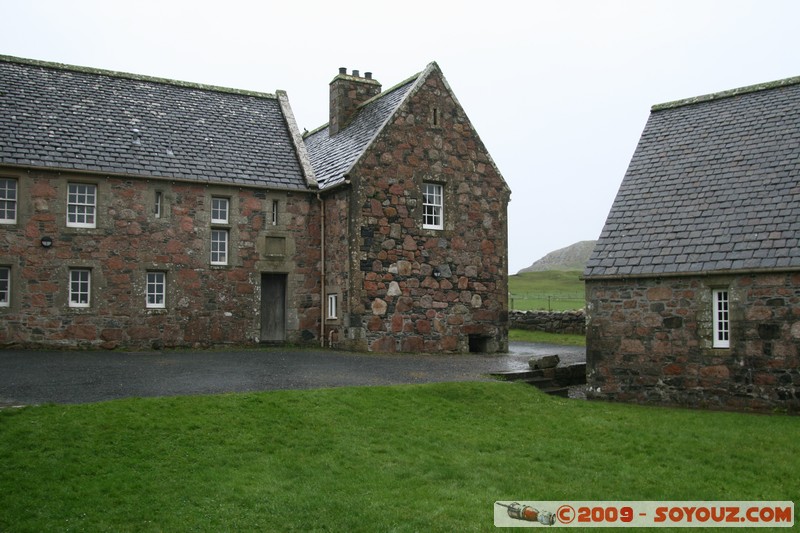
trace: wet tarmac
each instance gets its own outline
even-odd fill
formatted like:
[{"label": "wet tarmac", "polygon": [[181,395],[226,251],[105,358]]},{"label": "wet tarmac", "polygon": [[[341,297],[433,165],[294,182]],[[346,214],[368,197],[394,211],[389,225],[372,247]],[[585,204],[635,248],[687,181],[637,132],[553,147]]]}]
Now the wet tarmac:
[{"label": "wet tarmac", "polygon": [[238,392],[354,386],[390,385],[458,381],[491,381],[490,373],[527,369],[530,357],[558,354],[562,365],[585,361],[585,348],[535,343],[512,343],[508,354],[428,355],[400,355],[366,354],[325,350],[276,348],[222,351],[216,350],[198,351],[186,350],[142,352],[62,351],[0,351],[0,407],[17,405],[89,403],[124,398],[214,394]]}]

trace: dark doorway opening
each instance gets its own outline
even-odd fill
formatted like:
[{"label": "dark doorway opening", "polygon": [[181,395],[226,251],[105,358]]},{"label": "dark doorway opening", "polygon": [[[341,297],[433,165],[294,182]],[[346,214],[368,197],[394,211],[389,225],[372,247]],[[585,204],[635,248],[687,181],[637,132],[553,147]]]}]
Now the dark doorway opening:
[{"label": "dark doorway opening", "polygon": [[487,353],[489,345],[490,337],[485,335],[469,334],[469,353]]},{"label": "dark doorway opening", "polygon": [[261,274],[261,331],[260,338],[261,342],[274,343],[284,342],[286,338],[286,274]]}]

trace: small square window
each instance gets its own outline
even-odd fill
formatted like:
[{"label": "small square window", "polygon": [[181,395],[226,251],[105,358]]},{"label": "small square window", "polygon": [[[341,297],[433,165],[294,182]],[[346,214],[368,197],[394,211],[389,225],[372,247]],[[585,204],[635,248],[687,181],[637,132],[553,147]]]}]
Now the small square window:
[{"label": "small square window", "polygon": [[328,306],[327,319],[338,319],[338,294],[329,294],[328,297]]},{"label": "small square window", "polygon": [[91,271],[87,269],[72,269],[69,273],[70,277],[69,294],[69,307],[85,308],[90,306],[91,282]]},{"label": "small square window", "polygon": [[69,183],[68,188],[67,211],[67,226],[71,227],[92,228],[96,228],[96,197],[97,193],[95,185]]},{"label": "small square window", "polygon": [[228,261],[228,238],[229,234],[227,230],[213,229],[211,231],[211,256],[210,261],[212,265],[227,265]]},{"label": "small square window", "polygon": [[10,267],[0,267],[0,307],[7,307],[10,305],[11,291],[11,271]]},{"label": "small square window", "polygon": [[423,228],[428,229],[443,229],[443,187],[441,184],[427,183],[423,183]]},{"label": "small square window", "polygon": [[0,224],[11,224],[16,223],[17,211],[17,200],[18,196],[17,187],[17,180],[14,179],[0,178]]},{"label": "small square window", "polygon": [[166,308],[166,274],[163,272],[147,272],[146,277],[146,308]]},{"label": "small square window", "polygon": [[213,224],[227,224],[229,220],[229,202],[228,198],[212,197],[212,213],[211,220]]}]

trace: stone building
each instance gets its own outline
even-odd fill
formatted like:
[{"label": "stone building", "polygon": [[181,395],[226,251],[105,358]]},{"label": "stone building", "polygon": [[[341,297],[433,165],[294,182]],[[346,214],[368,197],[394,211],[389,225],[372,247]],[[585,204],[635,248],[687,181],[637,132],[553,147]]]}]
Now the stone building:
[{"label": "stone building", "polygon": [[654,106],[585,273],[587,304],[587,380],[594,398],[715,408],[800,411],[800,77]]},{"label": "stone building", "polygon": [[[339,74],[331,84],[331,123],[302,139],[285,93],[267,94],[0,56],[0,345],[38,347],[159,347],[284,342],[391,351],[504,349],[507,337],[505,216],[508,190],[435,64],[405,83],[383,93],[371,76]],[[482,179],[496,188],[490,195],[482,188]]]}]

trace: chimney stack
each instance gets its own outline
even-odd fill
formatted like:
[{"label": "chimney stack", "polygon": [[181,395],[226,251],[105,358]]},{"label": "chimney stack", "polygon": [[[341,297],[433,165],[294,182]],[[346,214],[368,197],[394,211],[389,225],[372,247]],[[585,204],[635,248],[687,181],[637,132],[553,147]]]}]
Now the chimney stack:
[{"label": "chimney stack", "polygon": [[341,67],[338,74],[330,84],[330,97],[329,134],[333,136],[346,127],[354,116],[358,106],[381,92],[381,84],[372,78],[372,72],[365,72],[363,77],[359,77],[359,70],[353,70],[351,75],[347,75],[347,68]]}]

